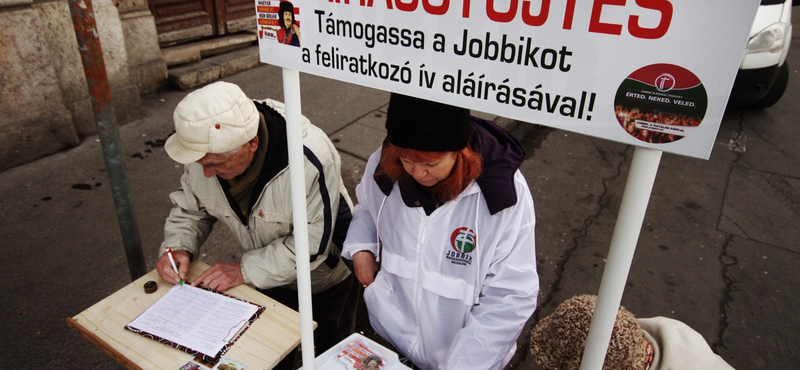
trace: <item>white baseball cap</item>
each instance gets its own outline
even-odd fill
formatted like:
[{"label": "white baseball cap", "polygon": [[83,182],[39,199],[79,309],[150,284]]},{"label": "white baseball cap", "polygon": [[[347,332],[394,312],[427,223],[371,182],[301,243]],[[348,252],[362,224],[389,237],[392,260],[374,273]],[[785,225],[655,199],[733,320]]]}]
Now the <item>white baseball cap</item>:
[{"label": "white baseball cap", "polygon": [[259,125],[259,114],[253,101],[249,99],[237,85],[221,81],[210,84],[187,95],[177,106],[173,115],[176,133],[169,137],[165,144],[165,149],[170,157],[177,162],[185,164],[197,161],[209,153],[226,153],[234,150],[245,144],[257,134]]}]

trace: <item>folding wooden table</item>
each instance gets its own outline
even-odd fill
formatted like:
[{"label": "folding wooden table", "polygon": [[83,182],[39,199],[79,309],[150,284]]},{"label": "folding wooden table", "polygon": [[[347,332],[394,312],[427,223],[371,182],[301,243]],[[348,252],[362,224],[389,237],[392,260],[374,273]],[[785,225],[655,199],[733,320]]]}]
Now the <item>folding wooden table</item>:
[{"label": "folding wooden table", "polygon": [[[158,277],[157,271],[153,270],[77,315],[66,320],[68,325],[128,369],[159,369],[176,370],[193,358],[192,355],[127,330],[124,327],[167,292],[174,285],[166,283]],[[245,363],[247,370],[262,369],[271,369],[300,342],[300,334],[299,313],[264,295],[246,284],[225,291],[224,293],[264,306],[266,309],[223,356]],[[189,282],[210,266],[195,260],[190,267]],[[158,285],[157,291],[149,294],[145,293],[144,286],[147,281],[155,281]]]}]

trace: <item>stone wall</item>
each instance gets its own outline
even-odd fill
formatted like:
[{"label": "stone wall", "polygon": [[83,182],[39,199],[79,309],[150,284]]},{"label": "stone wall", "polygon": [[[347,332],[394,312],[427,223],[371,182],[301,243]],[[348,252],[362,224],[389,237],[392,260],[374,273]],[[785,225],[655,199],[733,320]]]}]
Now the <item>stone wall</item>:
[{"label": "stone wall", "polygon": [[15,1],[9,0],[0,0],[0,45],[0,68],[3,72],[0,76],[0,112],[0,170],[33,160],[47,154],[78,144],[79,140],[71,112],[66,107],[52,54],[47,45],[47,41],[40,31],[44,28],[38,11],[32,7],[30,0]]},{"label": "stone wall", "polygon": [[[68,2],[64,0],[0,0],[0,72],[0,167],[1,171],[77,145],[81,140],[98,132]],[[119,11],[113,0],[92,0],[97,28],[115,111],[116,123],[121,124],[140,117],[142,113],[140,94],[150,93],[166,84],[166,67],[158,47],[154,21],[144,0],[122,0]]]},{"label": "stone wall", "polygon": [[137,87],[141,95],[149,94],[167,85],[167,67],[158,44],[158,38],[154,18],[149,9],[146,0],[119,0],[118,8],[123,32],[125,36],[125,43],[128,54],[128,62],[131,80]]}]

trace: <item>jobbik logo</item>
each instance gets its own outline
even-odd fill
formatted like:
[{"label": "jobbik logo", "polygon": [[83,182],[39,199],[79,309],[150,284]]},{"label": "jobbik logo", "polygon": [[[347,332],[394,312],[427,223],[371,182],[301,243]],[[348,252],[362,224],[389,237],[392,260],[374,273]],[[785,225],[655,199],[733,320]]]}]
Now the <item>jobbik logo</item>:
[{"label": "jobbik logo", "polygon": [[474,231],[466,227],[460,227],[453,231],[450,237],[450,241],[451,249],[447,250],[446,257],[451,263],[461,265],[471,265],[472,259],[471,252],[476,248],[476,236]]}]

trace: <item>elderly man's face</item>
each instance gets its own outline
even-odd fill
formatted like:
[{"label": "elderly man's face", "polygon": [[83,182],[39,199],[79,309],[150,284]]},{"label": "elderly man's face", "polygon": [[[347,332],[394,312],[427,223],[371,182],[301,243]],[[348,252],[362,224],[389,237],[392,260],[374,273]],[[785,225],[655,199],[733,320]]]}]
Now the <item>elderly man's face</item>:
[{"label": "elderly man's face", "polygon": [[245,144],[237,151],[230,155],[209,153],[196,162],[203,166],[204,174],[207,177],[219,176],[220,178],[228,180],[235,178],[245,172],[253,161],[254,155],[258,148],[258,138],[257,136]]}]

